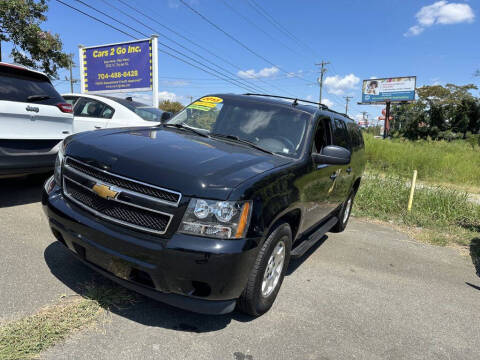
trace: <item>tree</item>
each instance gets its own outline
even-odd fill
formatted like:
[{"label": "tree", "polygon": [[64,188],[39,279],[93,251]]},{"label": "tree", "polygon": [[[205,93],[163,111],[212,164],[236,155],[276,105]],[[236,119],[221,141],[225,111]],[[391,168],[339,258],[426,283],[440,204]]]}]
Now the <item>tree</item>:
[{"label": "tree", "polygon": [[66,68],[71,60],[70,56],[62,51],[62,43],[58,34],[53,34],[48,31],[41,30],[40,24],[46,20],[45,12],[49,9],[46,0],[0,0],[0,62],[1,60],[1,42],[10,42],[14,45],[11,52],[14,62],[42,71],[52,78],[57,77],[58,68]]},{"label": "tree", "polygon": [[164,100],[160,102],[159,107],[161,110],[174,113],[174,114],[182,110],[184,107],[181,103],[177,101]]},{"label": "tree", "polygon": [[417,89],[418,99],[415,103],[397,105],[392,107],[392,114],[394,118],[395,129],[399,131],[401,135],[410,139],[427,138],[452,140],[460,135],[466,139],[468,131],[474,134],[480,132],[480,101],[472,95],[471,91],[477,89],[476,85],[470,84],[461,86],[453,84],[447,84],[444,86],[439,85],[429,86],[424,86]]}]

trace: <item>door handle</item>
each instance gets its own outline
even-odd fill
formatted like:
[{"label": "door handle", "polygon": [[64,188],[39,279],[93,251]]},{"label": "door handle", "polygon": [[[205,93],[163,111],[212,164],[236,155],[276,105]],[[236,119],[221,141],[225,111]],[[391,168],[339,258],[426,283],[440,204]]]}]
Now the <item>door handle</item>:
[{"label": "door handle", "polygon": [[100,129],[103,127],[96,125],[93,127],[96,129]]},{"label": "door handle", "polygon": [[346,171],[347,173],[351,173],[352,172],[352,168],[350,167],[346,169]]},{"label": "door handle", "polygon": [[331,175],[330,178],[331,180],[335,180],[337,177],[338,176],[337,173],[335,173]]}]

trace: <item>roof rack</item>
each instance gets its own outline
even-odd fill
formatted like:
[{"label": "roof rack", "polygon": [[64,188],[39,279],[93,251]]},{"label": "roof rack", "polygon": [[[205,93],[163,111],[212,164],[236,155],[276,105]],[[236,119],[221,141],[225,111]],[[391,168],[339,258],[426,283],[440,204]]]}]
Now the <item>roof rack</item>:
[{"label": "roof rack", "polygon": [[259,96],[275,98],[291,100],[293,100],[292,106],[294,106],[298,105],[298,101],[303,102],[311,104],[319,105],[323,110],[328,110],[332,112],[336,113],[352,120],[353,120],[350,116],[345,113],[342,113],[329,108],[329,107],[324,104],[307,100],[300,99],[291,97],[280,96],[267,94],[247,93],[246,93],[242,95],[255,96]]},{"label": "roof rack", "polygon": [[293,100],[293,104],[291,105],[295,106],[298,105],[298,102],[302,102],[312,104],[318,105],[323,109],[330,109],[326,105],[321,103],[309,101],[310,100],[306,100],[290,97],[281,96],[266,94],[250,93],[246,93],[243,95],[254,96],[258,96],[276,98],[282,99]]}]

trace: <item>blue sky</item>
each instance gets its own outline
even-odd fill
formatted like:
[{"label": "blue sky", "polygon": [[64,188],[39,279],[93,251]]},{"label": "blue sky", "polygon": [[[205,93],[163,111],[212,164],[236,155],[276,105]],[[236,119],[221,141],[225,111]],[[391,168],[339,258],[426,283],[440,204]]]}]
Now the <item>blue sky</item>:
[{"label": "blue sky", "polygon": [[[299,0],[295,1],[277,0],[256,0],[268,13],[295,37],[301,39],[301,44],[282,32],[258,13],[247,0],[186,0],[191,6],[267,60],[256,57],[201,19],[178,0],[149,1],[145,0],[125,1],[225,59],[236,67],[230,65],[161,28],[158,24],[135,13],[116,0],[82,0],[139,30],[150,35],[153,31],[135,22],[107,5],[112,4],[134,16],[146,25],[194,50],[250,82],[266,88],[272,93],[294,94],[302,98],[318,100],[318,68],[313,64],[322,60],[329,60],[324,91],[325,102],[336,110],[344,110],[344,95],[354,96],[349,114],[355,116],[366,110],[373,118],[379,115],[379,107],[355,105],[361,96],[361,80],[372,77],[385,77],[411,75],[417,75],[417,86],[451,82],[456,84],[479,83],[480,77],[473,77],[475,70],[480,68],[479,16],[480,6],[479,1],[369,0],[345,0],[327,1]],[[65,50],[78,56],[78,44],[93,45],[130,40],[129,37],[73,11],[55,1],[51,0],[45,29],[60,34]],[[241,89],[160,53],[159,58],[159,85],[162,96],[188,102],[190,96],[197,97],[212,92],[246,92]],[[63,0],[68,3],[132,33],[138,38],[144,37],[72,0]],[[64,80],[55,83],[61,93],[69,90],[69,86]],[[179,47],[161,36],[159,40],[171,46]],[[257,25],[253,26],[237,14],[241,14]],[[148,94],[139,94],[139,98],[148,99]],[[224,1],[228,3],[237,13],[225,5]]]}]

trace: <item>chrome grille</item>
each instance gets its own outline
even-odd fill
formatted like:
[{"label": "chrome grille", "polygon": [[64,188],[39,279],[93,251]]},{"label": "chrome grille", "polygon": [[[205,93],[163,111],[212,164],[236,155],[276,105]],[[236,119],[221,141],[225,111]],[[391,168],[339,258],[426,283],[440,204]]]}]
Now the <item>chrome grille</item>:
[{"label": "chrome grille", "polygon": [[109,184],[113,185],[145,195],[156,198],[168,204],[177,206],[181,197],[180,193],[147,184],[110,173],[106,171],[91,166],[72,158],[66,158],[66,166],[70,167],[82,173]]},{"label": "chrome grille", "polygon": [[[65,195],[73,202],[100,217],[113,222],[129,227],[148,232],[159,234],[164,234],[167,230],[173,215],[158,210],[158,205],[165,207],[165,201],[152,196],[126,189],[115,184],[105,181],[105,177],[98,179],[95,175],[99,173],[103,175],[103,171],[67,157],[63,171],[63,190]],[[92,170],[87,173],[81,171],[79,166],[73,168],[72,164],[83,164],[82,169]],[[107,195],[98,192],[96,188],[100,186],[108,190]],[[115,179],[116,175],[108,173],[109,178]],[[130,180],[122,177],[122,181],[128,181]],[[171,206],[176,206],[176,204],[171,204]],[[142,186],[148,186],[143,183]]]}]

